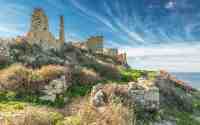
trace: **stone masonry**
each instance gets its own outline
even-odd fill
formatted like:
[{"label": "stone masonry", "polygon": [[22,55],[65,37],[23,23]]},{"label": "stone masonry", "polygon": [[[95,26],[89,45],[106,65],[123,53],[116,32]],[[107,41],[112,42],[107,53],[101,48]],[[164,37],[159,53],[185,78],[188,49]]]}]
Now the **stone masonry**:
[{"label": "stone masonry", "polygon": [[59,33],[60,37],[59,35],[59,40],[61,44],[64,44],[65,40],[65,36],[64,25],[64,16],[60,16],[60,35]]},{"label": "stone masonry", "polygon": [[92,52],[97,53],[103,53],[103,37],[101,36],[95,36],[97,37],[93,37],[89,38],[85,44],[86,44],[86,46],[88,49],[89,50]]},{"label": "stone masonry", "polygon": [[47,15],[46,15],[42,9],[38,8],[36,8],[33,13],[32,16],[31,20],[31,24],[29,32],[27,34],[26,38],[28,42],[33,43],[37,43],[41,44],[45,43],[43,42],[48,43],[44,45],[49,45],[55,47],[60,47],[65,41],[64,34],[64,18],[62,15],[60,18],[60,34],[60,38],[57,40],[49,30],[49,24]]},{"label": "stone masonry", "polygon": [[[134,83],[136,82],[131,82],[127,85],[116,85],[118,84],[101,85],[101,84],[94,87],[93,88],[91,94],[91,102],[94,106],[99,107],[103,106],[111,100],[113,95],[121,98],[127,100],[138,107],[147,111],[155,111],[159,110],[160,101],[159,88],[158,88],[154,85],[153,85],[146,87],[141,84],[141,82],[139,83],[140,82]],[[147,84],[145,83],[144,83],[142,84]]]}]

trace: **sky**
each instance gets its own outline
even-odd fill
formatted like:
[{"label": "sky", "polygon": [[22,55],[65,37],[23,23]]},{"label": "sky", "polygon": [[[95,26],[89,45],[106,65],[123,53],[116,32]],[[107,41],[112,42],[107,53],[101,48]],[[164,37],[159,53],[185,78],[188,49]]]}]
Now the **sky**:
[{"label": "sky", "polygon": [[128,56],[128,62],[133,68],[151,69],[155,70],[162,69],[172,72],[200,72],[200,0],[0,0],[0,37],[13,37],[25,34],[29,31],[31,15],[34,8],[42,8],[49,18],[50,30],[55,34],[53,35],[58,36],[59,24],[59,16],[64,14],[65,20],[66,41],[84,41],[91,36],[98,35],[103,35],[105,40],[105,47],[113,48],[114,47],[120,48],[120,51],[127,52]]}]

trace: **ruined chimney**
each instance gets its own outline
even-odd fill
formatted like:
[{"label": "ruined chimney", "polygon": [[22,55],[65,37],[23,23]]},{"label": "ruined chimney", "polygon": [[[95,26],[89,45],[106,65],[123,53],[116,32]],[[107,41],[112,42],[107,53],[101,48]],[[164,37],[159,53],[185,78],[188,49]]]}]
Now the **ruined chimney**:
[{"label": "ruined chimney", "polygon": [[65,40],[65,36],[64,25],[64,16],[60,16],[60,29],[59,40],[61,44],[64,44]]}]

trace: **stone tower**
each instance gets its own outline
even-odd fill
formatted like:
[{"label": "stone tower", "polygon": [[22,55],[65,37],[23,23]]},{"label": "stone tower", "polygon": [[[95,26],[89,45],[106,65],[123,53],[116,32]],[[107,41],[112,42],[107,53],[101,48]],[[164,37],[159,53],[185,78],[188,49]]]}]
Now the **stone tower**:
[{"label": "stone tower", "polygon": [[65,36],[64,25],[64,16],[60,16],[60,27],[59,40],[61,44],[64,44],[65,40]]},{"label": "stone tower", "polygon": [[44,12],[41,8],[35,8],[31,18],[31,24],[29,32],[27,34],[27,38],[30,43],[37,43],[49,45],[56,46],[57,42],[56,44],[56,40],[55,38],[49,30],[49,27],[48,18]]},{"label": "stone tower", "polygon": [[45,14],[42,9],[38,8],[36,8],[33,13],[32,15],[31,24],[31,30],[30,28],[31,32],[35,32],[48,31],[49,29],[48,18]]}]

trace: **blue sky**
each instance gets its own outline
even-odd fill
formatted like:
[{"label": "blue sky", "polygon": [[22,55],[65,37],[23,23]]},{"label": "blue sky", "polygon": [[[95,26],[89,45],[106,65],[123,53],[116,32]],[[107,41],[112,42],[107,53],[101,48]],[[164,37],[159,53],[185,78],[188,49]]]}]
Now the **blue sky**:
[{"label": "blue sky", "polygon": [[121,51],[126,51],[128,55],[129,64],[134,67],[138,68],[153,69],[165,69],[170,71],[183,72],[200,72],[200,2],[199,0],[0,0],[1,11],[0,12],[0,37],[13,37],[24,34],[28,31],[30,18],[32,11],[36,6],[44,9],[49,18],[50,26],[50,30],[58,37],[59,15],[65,15],[65,28],[67,40],[79,41],[83,41],[92,35],[103,35],[105,38],[105,47],[120,47]]}]

